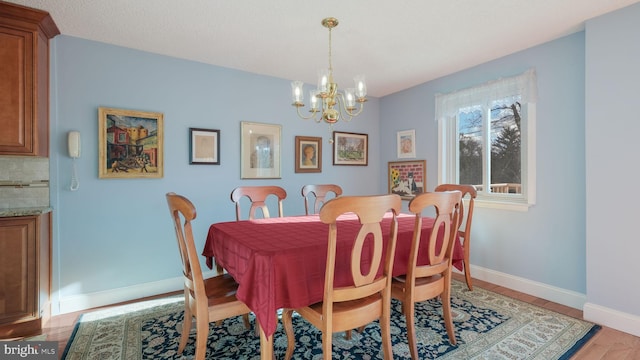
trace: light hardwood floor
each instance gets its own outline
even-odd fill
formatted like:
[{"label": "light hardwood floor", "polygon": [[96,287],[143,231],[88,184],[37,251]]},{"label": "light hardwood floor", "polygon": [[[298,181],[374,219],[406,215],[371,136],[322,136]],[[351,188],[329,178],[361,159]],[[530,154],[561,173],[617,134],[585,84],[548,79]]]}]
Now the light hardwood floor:
[{"label": "light hardwood floor", "polygon": [[[640,338],[632,335],[609,328],[604,327],[570,359],[593,360],[640,360]],[[573,317],[582,318],[582,311],[565,306],[506,288],[486,282],[474,279],[474,285],[494,292],[508,296]],[[61,356],[72,333],[74,326],[82,312],[76,312],[53,317],[45,326],[42,333],[47,335],[47,341],[59,341],[59,348],[58,352]],[[459,274],[454,274],[454,278],[464,282],[463,277]]]}]

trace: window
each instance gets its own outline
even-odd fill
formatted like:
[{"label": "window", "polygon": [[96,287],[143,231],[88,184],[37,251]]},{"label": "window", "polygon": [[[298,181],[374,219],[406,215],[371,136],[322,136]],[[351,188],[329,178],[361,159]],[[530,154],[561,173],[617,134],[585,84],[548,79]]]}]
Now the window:
[{"label": "window", "polygon": [[478,191],[477,205],[518,210],[526,210],[535,203],[535,120],[536,78],[535,71],[532,69],[518,76],[497,80],[475,87],[447,94],[436,96],[436,115],[439,126],[439,183],[474,184]]}]

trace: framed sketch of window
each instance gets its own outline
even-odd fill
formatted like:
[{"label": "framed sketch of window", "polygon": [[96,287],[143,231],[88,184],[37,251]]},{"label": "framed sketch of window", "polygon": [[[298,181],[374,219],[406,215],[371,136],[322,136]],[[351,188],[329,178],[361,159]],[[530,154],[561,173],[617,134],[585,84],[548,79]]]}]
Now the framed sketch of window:
[{"label": "framed sketch of window", "polygon": [[294,150],[295,154],[295,173],[319,173],[322,169],[322,137],[317,137],[295,136],[295,146]]},{"label": "framed sketch of window", "polygon": [[333,165],[351,165],[368,166],[368,134],[350,133],[333,131]]},{"label": "framed sketch of window", "polygon": [[417,195],[426,191],[426,160],[415,160],[413,161],[396,161],[388,163],[388,190],[390,194],[396,194],[405,200],[409,200]]},{"label": "framed sketch of window", "polygon": [[415,130],[413,129],[411,130],[397,131],[397,158],[416,158],[415,137]]},{"label": "framed sketch of window", "polygon": [[241,179],[275,179],[281,177],[280,153],[281,145],[281,125],[247,122],[241,122]]},{"label": "framed sketch of window", "polygon": [[99,107],[98,111],[99,147],[98,158],[99,178],[163,178],[163,113]]},{"label": "framed sketch of window", "polygon": [[205,129],[197,128],[189,128],[190,136],[190,151],[189,164],[201,164],[220,165],[220,130]]}]

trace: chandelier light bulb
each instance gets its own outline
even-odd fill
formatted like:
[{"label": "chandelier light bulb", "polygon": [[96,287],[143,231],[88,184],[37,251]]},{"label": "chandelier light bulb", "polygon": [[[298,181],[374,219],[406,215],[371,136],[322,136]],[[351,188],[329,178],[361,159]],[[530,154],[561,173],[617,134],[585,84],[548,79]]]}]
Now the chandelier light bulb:
[{"label": "chandelier light bulb", "polygon": [[291,84],[292,88],[292,92],[293,102],[295,104],[299,103],[302,104],[304,100],[303,89],[302,90],[303,85],[303,81],[293,81]]},{"label": "chandelier light bulb", "polygon": [[310,106],[311,110],[310,111],[314,112],[318,111],[318,103],[319,105],[318,98],[318,92],[317,90],[314,90],[310,91]]},{"label": "chandelier light bulb", "polygon": [[367,93],[366,85],[365,80],[365,76],[363,75],[359,75],[355,77],[354,78],[354,83],[355,81],[357,91],[356,92],[356,96],[360,99],[365,98]]}]

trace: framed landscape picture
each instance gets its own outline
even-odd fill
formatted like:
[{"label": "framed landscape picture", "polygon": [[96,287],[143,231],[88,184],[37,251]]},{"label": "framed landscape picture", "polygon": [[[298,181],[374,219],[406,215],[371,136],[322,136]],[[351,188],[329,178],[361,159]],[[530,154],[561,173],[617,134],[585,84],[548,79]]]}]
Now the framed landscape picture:
[{"label": "framed landscape picture", "polygon": [[317,137],[295,136],[295,146],[294,150],[295,154],[295,173],[319,173],[322,169],[322,137]]},{"label": "framed landscape picture", "polygon": [[163,178],[163,113],[99,107],[99,178]]},{"label": "framed landscape picture", "polygon": [[189,136],[190,149],[189,164],[203,164],[220,165],[220,130],[205,129],[197,128],[189,128]]},{"label": "framed landscape picture", "polygon": [[247,122],[241,122],[241,179],[273,179],[281,177],[280,173],[281,125]]},{"label": "framed landscape picture", "polygon": [[399,194],[403,200],[409,200],[421,193],[425,192],[426,186],[426,160],[415,160],[413,161],[396,161],[388,163],[388,192],[391,194]]},{"label": "framed landscape picture", "polygon": [[333,131],[333,165],[349,165],[368,166],[368,134],[341,132]]}]

